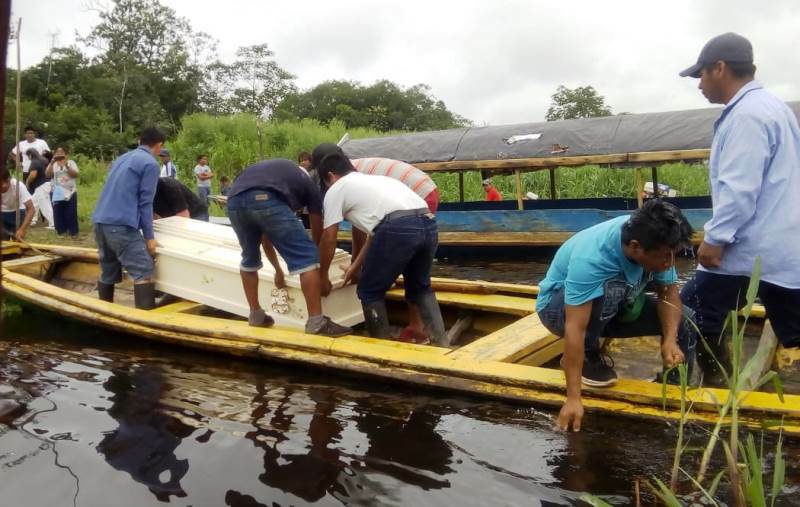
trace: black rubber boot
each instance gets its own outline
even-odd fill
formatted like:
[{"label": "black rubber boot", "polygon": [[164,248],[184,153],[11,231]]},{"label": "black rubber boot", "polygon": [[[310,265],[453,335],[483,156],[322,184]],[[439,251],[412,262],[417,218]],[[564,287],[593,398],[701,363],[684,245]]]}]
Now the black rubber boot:
[{"label": "black rubber boot", "polygon": [[709,352],[701,339],[697,345],[696,352],[697,364],[703,377],[702,384],[707,387],[727,387],[725,377],[720,369],[720,363],[728,373],[731,368],[731,357],[729,347],[730,338],[727,335],[722,337],[721,341],[717,338],[707,340],[707,344],[711,351]]},{"label": "black rubber boot", "polygon": [[152,283],[134,284],[134,297],[135,307],[138,309],[149,310],[155,308],[155,284],[151,282]]},{"label": "black rubber boot", "polygon": [[383,300],[361,305],[362,307],[369,335],[375,338],[390,338],[391,334],[388,319],[388,314],[385,303]]},{"label": "black rubber boot", "polygon": [[106,284],[98,281],[97,286],[98,294],[98,298],[103,301],[109,302],[113,302],[114,298],[114,292],[115,284]]},{"label": "black rubber boot", "polygon": [[418,305],[424,326],[430,335],[433,342],[437,345],[445,347],[449,345],[444,324],[439,305],[434,292],[430,292],[418,298],[413,302]]}]

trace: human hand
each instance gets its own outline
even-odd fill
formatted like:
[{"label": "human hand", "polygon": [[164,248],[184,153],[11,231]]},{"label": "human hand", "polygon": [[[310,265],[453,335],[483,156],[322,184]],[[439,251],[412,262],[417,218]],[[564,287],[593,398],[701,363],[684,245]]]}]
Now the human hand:
[{"label": "human hand", "polygon": [[26,227],[21,226],[17,231],[15,235],[16,239],[20,241],[23,241],[26,235],[27,230]]},{"label": "human hand", "polygon": [[155,257],[156,253],[156,249],[158,245],[155,239],[150,239],[146,241],[146,246],[149,253],[152,257]]},{"label": "human hand", "polygon": [[703,242],[699,247],[697,255],[698,261],[703,267],[710,268],[715,268],[720,266],[722,261],[724,246],[713,246],[705,242]]},{"label": "human hand", "polygon": [[661,346],[661,351],[663,363],[666,368],[672,368],[685,361],[685,356],[675,340],[667,340]]},{"label": "human hand", "polygon": [[285,276],[282,270],[276,270],[274,277],[274,283],[275,287],[279,289],[283,289],[287,287],[285,279]]},{"label": "human hand", "polygon": [[321,293],[322,297],[326,297],[331,293],[332,289],[332,285],[328,277],[324,276],[321,281]]},{"label": "human hand", "polygon": [[558,416],[557,425],[563,431],[569,431],[571,425],[573,432],[579,432],[581,428],[581,423],[584,413],[584,409],[580,398],[572,398],[568,397],[561,409]]},{"label": "human hand", "polygon": [[340,265],[340,269],[344,272],[344,278],[342,286],[346,286],[348,283],[352,282],[357,283],[359,275],[359,270],[352,263],[346,267]]}]

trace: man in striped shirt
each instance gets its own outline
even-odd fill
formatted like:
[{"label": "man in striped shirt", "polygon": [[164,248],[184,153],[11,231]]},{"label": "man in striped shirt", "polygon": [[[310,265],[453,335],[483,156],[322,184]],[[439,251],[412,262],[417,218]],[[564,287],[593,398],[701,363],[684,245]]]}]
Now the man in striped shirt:
[{"label": "man in striped shirt", "polygon": [[[351,159],[352,166],[360,173],[374,175],[386,176],[399,181],[403,183],[425,201],[430,211],[435,214],[438,208],[440,197],[438,189],[428,174],[408,163],[392,159],[379,157]],[[417,305],[409,302],[409,324],[401,333],[399,340],[408,342],[423,343],[428,343],[430,338],[425,332],[420,311]],[[325,157],[336,154],[345,155],[340,146],[332,143],[324,143],[319,145],[313,150],[311,158],[311,169],[317,169]],[[367,239],[366,234],[357,228],[352,227],[352,257],[356,258]]]}]

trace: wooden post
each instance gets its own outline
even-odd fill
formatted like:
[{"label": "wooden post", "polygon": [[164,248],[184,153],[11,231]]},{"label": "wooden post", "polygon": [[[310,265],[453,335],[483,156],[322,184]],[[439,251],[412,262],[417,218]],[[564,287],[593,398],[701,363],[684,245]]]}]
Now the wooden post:
[{"label": "wooden post", "polygon": [[514,171],[515,174],[516,190],[517,199],[518,203],[518,210],[523,210],[524,209],[522,188],[521,171],[519,168]]},{"label": "wooden post", "polygon": [[643,204],[643,200],[644,184],[642,171],[640,167],[635,168],[635,188],[637,203],[637,207],[641,208]]},{"label": "wooden post", "polygon": [[463,203],[465,199],[464,194],[464,173],[462,172],[458,172],[459,190],[459,202]]},{"label": "wooden post", "polygon": [[549,171],[550,193],[550,197],[553,201],[557,198],[556,191],[555,172],[555,169],[550,167]]},{"label": "wooden post", "polygon": [[654,197],[659,197],[658,179],[657,170],[657,166],[653,166],[651,170],[653,187],[653,191]]},{"label": "wooden post", "polygon": [[16,182],[15,217],[15,238],[20,226],[20,197],[21,157],[20,133],[21,123],[20,117],[21,113],[21,40],[20,36],[21,24],[21,18],[19,18],[15,35],[17,48],[17,71],[16,94],[16,119],[15,144],[16,148],[15,167]]}]

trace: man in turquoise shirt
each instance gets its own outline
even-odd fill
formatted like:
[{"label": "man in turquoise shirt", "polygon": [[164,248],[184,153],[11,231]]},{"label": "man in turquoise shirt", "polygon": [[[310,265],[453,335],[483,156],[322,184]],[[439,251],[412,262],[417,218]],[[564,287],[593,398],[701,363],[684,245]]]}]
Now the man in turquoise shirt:
[{"label": "man in turquoise shirt", "polygon": [[[698,251],[699,269],[680,294],[684,304],[694,310],[698,327],[722,363],[729,363],[726,343],[721,337],[727,313],[743,306],[748,281],[757,257],[761,258],[761,277],[759,295],[776,335],[785,347],[800,347],[800,216],[796,201],[800,193],[800,130],[796,116],[786,104],[754,80],[753,49],[748,39],[733,33],[726,33],[711,39],[702,50],[696,64],[681,72],[681,76],[699,78],[699,88],[710,103],[725,105],[715,124],[709,166],[713,211],[712,219],[705,225],[705,239]],[[699,346],[698,363],[707,375],[706,384],[720,381],[717,362]]]},{"label": "man in turquoise shirt", "polygon": [[[673,205],[659,200],[650,200],[629,216],[618,217],[577,233],[558,250],[540,287],[536,310],[542,322],[552,333],[565,338],[565,348],[562,362],[567,384],[567,399],[559,414],[558,425],[565,430],[572,428],[579,432],[583,413],[581,398],[581,383],[596,387],[610,386],[616,382],[617,376],[609,359],[600,353],[600,337],[630,337],[648,335],[662,335],[661,349],[664,366],[671,367],[693,357],[696,340],[690,323],[684,320],[674,265],[675,254],[690,246],[692,228],[679,209]],[[654,284],[658,297],[646,297],[644,291],[649,284]]]}]

